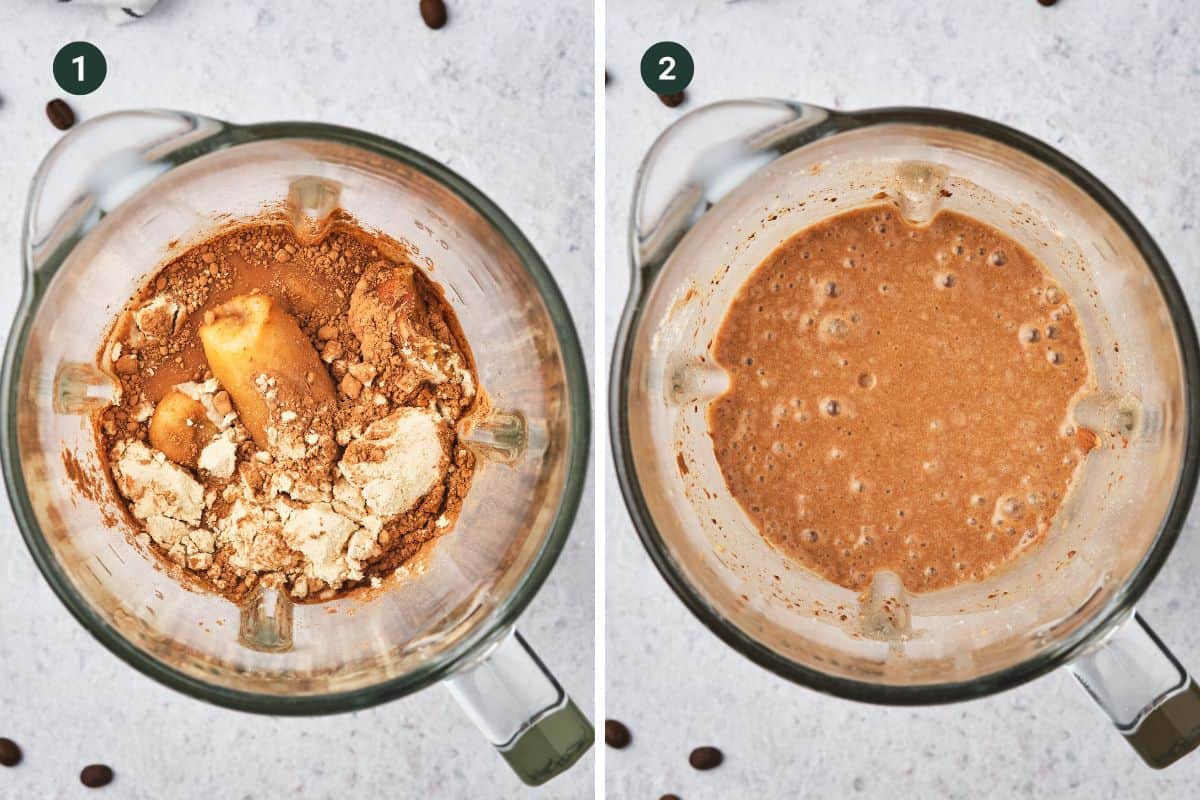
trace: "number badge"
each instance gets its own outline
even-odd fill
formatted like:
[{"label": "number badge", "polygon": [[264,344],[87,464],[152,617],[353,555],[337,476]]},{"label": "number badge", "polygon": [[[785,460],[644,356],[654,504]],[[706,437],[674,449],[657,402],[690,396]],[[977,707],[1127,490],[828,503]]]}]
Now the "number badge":
[{"label": "number badge", "polygon": [[650,90],[660,95],[669,95],[684,91],[691,82],[694,74],[694,62],[688,50],[681,44],[669,41],[662,41],[653,45],[646,50],[641,60],[640,67],[643,81]]},{"label": "number badge", "polygon": [[105,57],[98,47],[86,41],[75,41],[63,46],[53,58],[53,74],[56,82],[64,91],[74,95],[86,95],[98,89],[105,79],[107,72],[107,65]]}]

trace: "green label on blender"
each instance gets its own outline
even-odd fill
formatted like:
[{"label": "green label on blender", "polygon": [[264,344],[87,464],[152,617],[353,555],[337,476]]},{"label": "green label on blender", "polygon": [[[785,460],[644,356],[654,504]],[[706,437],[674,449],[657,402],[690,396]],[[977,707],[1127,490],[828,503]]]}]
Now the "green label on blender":
[{"label": "green label on blender", "polygon": [[641,59],[641,75],[646,86],[652,91],[661,95],[668,95],[681,92],[687,88],[694,76],[694,64],[691,54],[682,44],[669,41],[661,41],[648,48]]},{"label": "green label on blender", "polygon": [[105,57],[98,47],[86,41],[75,41],[63,46],[54,57],[53,64],[53,74],[56,82],[65,91],[74,95],[86,95],[98,89],[105,79],[107,72],[107,65]]}]

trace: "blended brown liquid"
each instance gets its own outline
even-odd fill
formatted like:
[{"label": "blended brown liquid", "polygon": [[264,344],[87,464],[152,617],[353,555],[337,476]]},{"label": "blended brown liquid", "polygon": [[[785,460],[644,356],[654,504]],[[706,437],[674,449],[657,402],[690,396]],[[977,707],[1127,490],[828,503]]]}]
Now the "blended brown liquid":
[{"label": "blended brown liquid", "polygon": [[731,304],[712,349],[715,358],[731,377],[731,386],[709,409],[709,427],[717,459],[729,490],[771,545],[841,587],[863,589],[876,571],[895,571],[911,591],[929,591],[983,578],[1043,540],[1082,458],[1097,443],[1094,433],[1070,425],[1073,398],[1090,380],[1089,362],[1071,303],[1040,262],[1017,242],[988,225],[961,214],[942,211],[926,227],[909,226],[891,205],[875,205],[845,213],[802,231],[781,245],[752,273]]}]

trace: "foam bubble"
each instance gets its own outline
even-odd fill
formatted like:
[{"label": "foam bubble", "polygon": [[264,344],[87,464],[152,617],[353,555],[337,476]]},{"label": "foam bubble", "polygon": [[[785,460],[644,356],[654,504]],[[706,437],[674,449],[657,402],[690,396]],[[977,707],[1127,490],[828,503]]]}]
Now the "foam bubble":
[{"label": "foam bubble", "polygon": [[[989,263],[996,267],[1004,266],[1008,260],[1006,253],[1002,249],[994,250],[989,257]],[[982,247],[980,253],[982,256]]]},{"label": "foam bubble", "polygon": [[870,373],[862,373],[857,377],[857,382],[860,387],[864,389],[872,389],[876,384],[876,377]]},{"label": "foam bubble", "polygon": [[823,319],[820,327],[823,337],[833,340],[837,340],[844,339],[849,331],[849,323],[843,318],[839,316],[830,316]]},{"label": "foam bubble", "polygon": [[939,273],[934,276],[934,283],[937,288],[947,289],[955,286],[957,281],[956,276],[951,273]]},{"label": "foam bubble", "polygon": [[1018,337],[1021,342],[1025,344],[1031,344],[1037,342],[1041,336],[1039,329],[1036,325],[1028,324],[1023,324],[1018,331]]}]

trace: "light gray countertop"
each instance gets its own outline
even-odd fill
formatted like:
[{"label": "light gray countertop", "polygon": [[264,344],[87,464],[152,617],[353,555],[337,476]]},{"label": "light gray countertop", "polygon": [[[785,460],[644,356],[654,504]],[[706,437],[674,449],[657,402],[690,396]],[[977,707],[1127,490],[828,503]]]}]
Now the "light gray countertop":
[{"label": "light gray countertop", "polygon": [[[583,343],[592,342],[593,182],[592,12],[589,3],[564,3],[552,13],[518,0],[454,3],[450,25],[438,32],[423,27],[414,1],[357,0],[353,4],[232,0],[164,0],[144,21],[115,28],[94,8],[45,2],[5,2],[0,43],[0,241],[6,254],[0,276],[0,336],[5,336],[20,293],[19,231],[26,190],[34,168],[60,135],[47,121],[42,107],[61,92],[52,81],[50,63],[59,46],[74,39],[89,39],[106,53],[110,71],[100,91],[71,101],[81,119],[122,108],[159,107],[192,110],[241,122],[283,119],[316,120],[362,128],[406,143],[449,165],[489,195],[518,223],[549,265],[570,303]],[[519,797],[528,794],[440,686],[370,711],[311,719],[268,718],[214,708],[161,687],[109,654],[67,614],[32,564],[5,502],[0,504],[0,733],[21,743],[26,759],[17,770],[0,769],[0,798],[332,798]],[[575,529],[555,570],[521,621],[521,630],[588,714],[593,711],[593,580],[592,489],[588,486]],[[536,793],[543,798],[581,798],[593,792],[593,757],[590,753],[574,770]],[[95,760],[113,765],[118,780],[99,795],[80,786],[78,769]]]},{"label": "light gray countertop", "polygon": [[[1200,17],[1189,0],[1145,0],[1105,3],[1065,0],[1048,9],[1031,0],[753,2],[610,0],[607,13],[607,252],[606,325],[611,340],[627,286],[626,226],[634,171],[655,136],[682,113],[705,102],[751,96],[790,98],[845,109],[907,104],[945,107],[989,117],[1019,128],[1058,147],[1096,174],[1129,205],[1159,242],[1179,276],[1194,310],[1200,302],[1196,187],[1200,172]],[[656,798],[669,790],[688,800],[711,798],[1195,798],[1200,782],[1200,753],[1159,774],[1145,767],[1070,676],[1061,671],[992,698],[943,707],[883,708],[827,697],[777,678],[725,646],[690,614],[658,575],[633,532],[611,472],[607,482],[607,714],[630,724],[636,744],[606,755],[608,794],[615,799]],[[1200,514],[1195,511],[1172,557],[1138,607],[1184,663],[1200,671],[1200,632],[1195,624],[1196,573],[1200,568]],[[696,76],[686,106],[669,110],[640,83],[638,63],[645,47],[664,38],[682,42],[696,58]],[[713,772],[697,773],[686,764],[688,751],[698,744],[718,744],[728,758]]]}]

